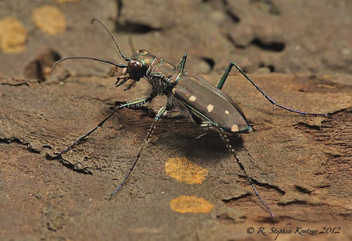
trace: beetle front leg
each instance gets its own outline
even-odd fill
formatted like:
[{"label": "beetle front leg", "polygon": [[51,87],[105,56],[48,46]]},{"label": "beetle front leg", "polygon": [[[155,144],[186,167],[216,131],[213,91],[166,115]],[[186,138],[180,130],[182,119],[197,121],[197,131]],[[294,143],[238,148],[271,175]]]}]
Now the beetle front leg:
[{"label": "beetle front leg", "polygon": [[150,97],[142,98],[131,101],[128,102],[119,106],[114,110],[103,120],[94,128],[90,131],[81,137],[72,144],[63,150],[57,155],[60,156],[68,151],[74,146],[86,138],[90,135],[96,130],[104,124],[108,119],[112,117],[114,113],[121,109],[127,108],[131,108],[140,106],[152,100],[155,96],[152,92]]},{"label": "beetle front leg", "polygon": [[283,106],[279,104],[265,93],[259,86],[254,83],[254,81],[249,78],[243,70],[241,70],[237,64],[233,62],[231,62],[227,68],[226,68],[224,73],[219,82],[217,86],[218,89],[222,89],[223,86],[226,81],[229,74],[233,66],[235,66],[240,73],[260,92],[265,98],[275,106],[279,107],[288,111],[305,115],[313,115],[318,116],[318,115],[326,117],[328,117],[328,115],[327,114],[317,113],[311,113],[305,112],[298,110],[296,110]]}]

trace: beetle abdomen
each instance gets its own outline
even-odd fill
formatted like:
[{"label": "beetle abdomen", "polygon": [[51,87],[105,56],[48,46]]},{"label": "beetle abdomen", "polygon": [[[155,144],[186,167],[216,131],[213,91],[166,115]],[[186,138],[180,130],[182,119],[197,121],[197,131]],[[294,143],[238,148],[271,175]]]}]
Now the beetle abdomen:
[{"label": "beetle abdomen", "polygon": [[176,86],[172,90],[173,95],[174,93],[175,98],[183,102],[190,110],[190,111],[199,116],[203,119],[212,123],[218,126],[227,132],[242,132],[250,130],[250,127],[241,109],[225,94],[201,77],[192,73],[185,72],[178,78]]}]

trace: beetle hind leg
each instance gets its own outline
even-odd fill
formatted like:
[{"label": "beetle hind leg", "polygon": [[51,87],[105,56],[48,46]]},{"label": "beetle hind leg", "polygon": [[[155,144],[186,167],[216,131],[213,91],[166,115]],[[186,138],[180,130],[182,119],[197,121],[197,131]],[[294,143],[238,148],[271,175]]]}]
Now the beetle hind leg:
[{"label": "beetle hind leg", "polygon": [[224,133],[222,129],[218,127],[219,128],[217,128],[220,135],[227,148],[233,155],[237,163],[238,164],[245,175],[247,179],[250,184],[256,195],[260,201],[266,208],[269,212],[272,218],[274,215],[270,208],[264,201],[259,194],[253,183],[251,178],[248,175],[243,165],[237,156],[234,149],[230,143],[230,142],[227,135]]},{"label": "beetle hind leg", "polygon": [[218,89],[222,89],[223,86],[226,81],[229,74],[233,66],[253,85],[266,99],[274,105],[274,109],[276,106],[285,110],[296,113],[306,115],[322,116],[327,117],[329,116],[327,114],[319,113],[311,113],[298,110],[295,110],[291,108],[289,108],[279,104],[265,93],[259,86],[255,84],[253,80],[241,69],[240,68],[236,63],[232,62],[231,62],[227,68],[225,69],[224,73],[219,82],[217,86]]}]

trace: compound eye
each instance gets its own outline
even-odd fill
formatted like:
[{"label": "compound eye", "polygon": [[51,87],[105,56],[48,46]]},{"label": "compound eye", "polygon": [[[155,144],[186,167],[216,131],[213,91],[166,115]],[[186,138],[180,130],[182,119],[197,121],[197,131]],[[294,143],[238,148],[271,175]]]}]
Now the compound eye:
[{"label": "compound eye", "polygon": [[128,64],[128,69],[132,72],[136,72],[140,70],[143,66],[143,64],[139,61],[131,60]]}]

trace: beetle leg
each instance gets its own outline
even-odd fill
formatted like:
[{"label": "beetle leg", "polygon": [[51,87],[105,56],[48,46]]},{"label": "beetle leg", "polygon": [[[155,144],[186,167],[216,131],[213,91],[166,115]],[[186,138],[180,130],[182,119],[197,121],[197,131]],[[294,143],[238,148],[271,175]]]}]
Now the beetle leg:
[{"label": "beetle leg", "polygon": [[150,129],[138,153],[135,161],[131,167],[129,171],[123,180],[116,189],[115,191],[110,194],[110,200],[114,194],[119,190],[120,190],[128,178],[139,160],[140,157],[146,143],[148,142],[152,135],[158,121],[163,115],[166,111],[166,107],[162,107],[158,112]]},{"label": "beetle leg", "polygon": [[181,61],[180,62],[177,67],[178,71],[179,69],[182,74],[184,71],[184,69],[187,57],[187,54],[184,54]]},{"label": "beetle leg", "polygon": [[267,209],[272,217],[274,217],[274,215],[269,207],[262,199],[255,187],[251,179],[248,175],[243,165],[238,158],[235,152],[235,151],[230,143],[228,138],[227,136],[220,127],[217,127],[219,133],[228,150],[232,153],[236,161],[244,173],[246,177],[253,189],[255,193],[261,202]]},{"label": "beetle leg", "polygon": [[217,88],[221,90],[223,86],[226,81],[229,74],[233,66],[233,65],[232,61],[227,68],[225,70],[217,86]]},{"label": "beetle leg", "polygon": [[288,111],[305,115],[311,115],[328,117],[328,115],[327,114],[317,113],[311,113],[305,112],[298,110],[296,110],[283,106],[279,104],[265,93],[259,86],[255,84],[253,80],[252,80],[245,74],[243,70],[241,70],[237,64],[233,62],[231,62],[227,68],[226,68],[224,73],[219,82],[217,86],[218,89],[222,89],[223,86],[233,66],[235,66],[238,71],[258,90],[265,98],[275,106],[279,107]]},{"label": "beetle leg", "polygon": [[63,150],[57,155],[60,156],[68,151],[74,146],[86,138],[90,135],[96,130],[104,124],[117,110],[127,108],[132,108],[140,106],[152,100],[155,97],[149,96],[151,97],[142,98],[131,101],[128,102],[119,106],[114,110],[103,120],[94,128],[90,131],[81,137],[72,144]]}]

